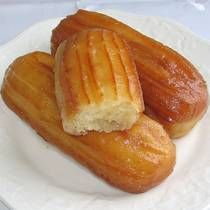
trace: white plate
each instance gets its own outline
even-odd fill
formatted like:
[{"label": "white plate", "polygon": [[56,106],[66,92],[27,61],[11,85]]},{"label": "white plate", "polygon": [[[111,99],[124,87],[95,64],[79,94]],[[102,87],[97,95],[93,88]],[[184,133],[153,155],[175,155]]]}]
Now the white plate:
[{"label": "white plate", "polygon": [[[174,172],[162,184],[143,194],[136,195],[125,193],[108,185],[71,159],[44,141],[28,126],[6,107],[1,98],[0,100],[0,196],[16,210],[68,210],[66,209],[77,210],[84,209],[88,210],[101,209],[112,210],[116,209],[167,210],[173,209],[204,210],[210,209],[210,133],[208,129],[210,123],[209,110],[205,116],[187,136],[176,142],[177,150],[177,163]],[[201,39],[182,26],[168,20],[157,17],[143,17],[115,11],[102,11],[115,17],[177,50],[190,60],[200,70],[209,86],[210,82],[209,72],[210,68],[210,43]],[[17,57],[26,53],[38,50],[49,52],[51,30],[57,25],[59,19],[51,19],[37,24],[31,27],[12,41],[0,48],[0,81],[2,82],[4,73],[8,65]]]}]

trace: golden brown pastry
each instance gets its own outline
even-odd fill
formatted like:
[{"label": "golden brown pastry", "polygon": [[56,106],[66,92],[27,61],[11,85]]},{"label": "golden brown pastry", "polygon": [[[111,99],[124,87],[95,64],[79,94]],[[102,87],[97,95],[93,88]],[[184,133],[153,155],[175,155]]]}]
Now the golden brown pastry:
[{"label": "golden brown pastry", "polygon": [[72,136],[64,132],[62,127],[61,120],[58,110],[54,93],[54,77],[52,69],[53,63],[53,58],[48,54],[39,52],[35,52],[21,57],[15,60],[10,66],[5,76],[1,91],[2,97],[5,102],[16,114],[27,122],[47,141],[73,157],[92,171],[112,185],[117,187],[125,191],[134,193],[143,192],[153,187],[162,181],[172,172],[175,162],[175,147],[164,130],[161,125],[142,114],[142,115],[132,129],[119,132],[104,133],[94,132],[90,132],[84,136]]},{"label": "golden brown pastry", "polygon": [[131,128],[134,123],[138,120],[139,116],[144,110],[144,106],[142,94],[135,63],[131,56],[130,50],[126,42],[115,33],[104,29],[93,29],[83,31],[60,44],[55,57],[55,86],[57,102],[59,106],[64,130],[69,133],[75,135],[85,134],[91,130],[109,132],[119,130],[123,130]]},{"label": "golden brown pastry", "polygon": [[108,16],[99,13],[82,10],[80,10],[75,14],[67,17],[61,21],[57,27],[53,30],[51,40],[51,46],[52,54],[55,54],[58,45],[64,40],[75,33],[82,30],[90,28],[104,28],[118,33],[127,40],[132,50],[133,56],[135,60],[143,92],[144,100],[146,109],[145,113],[161,123],[169,133],[170,137],[175,138],[185,135],[196,123],[204,114],[207,108],[207,87],[202,77],[190,62],[178,53],[166,46],[146,36],[126,25]]}]

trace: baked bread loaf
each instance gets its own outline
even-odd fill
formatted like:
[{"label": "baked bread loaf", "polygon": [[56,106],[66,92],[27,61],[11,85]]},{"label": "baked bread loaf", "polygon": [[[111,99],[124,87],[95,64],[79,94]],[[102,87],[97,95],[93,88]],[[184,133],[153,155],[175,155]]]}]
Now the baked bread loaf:
[{"label": "baked bread loaf", "polygon": [[185,58],[170,48],[148,37],[126,25],[108,16],[99,13],[82,10],[80,10],[75,14],[67,17],[60,22],[57,27],[53,30],[51,40],[51,46],[52,54],[54,55],[59,44],[70,36],[84,29],[97,28],[104,28],[119,33],[124,38],[125,38],[132,50],[133,57],[135,61],[143,93],[145,105],[145,113],[162,124],[169,134],[171,138],[177,138],[184,135],[201,119],[207,108],[207,99],[208,95],[206,85],[202,77],[194,66]]},{"label": "baked bread loaf", "polygon": [[[35,52],[21,57],[17,59],[11,64],[6,73],[1,90],[2,97],[5,102],[19,117],[23,119],[33,127],[37,133],[43,137],[46,141],[56,146],[61,150],[75,159],[112,185],[117,187],[125,191],[134,193],[143,192],[153,187],[162,181],[172,172],[175,162],[175,147],[164,130],[161,125],[142,114],[142,115],[132,129],[124,131],[107,133],[91,132],[83,136],[74,136],[70,135],[63,130],[54,92],[53,58],[48,54],[39,52]],[[69,181],[72,177],[69,173]]]},{"label": "baked bread loaf", "polygon": [[74,135],[83,135],[92,130],[109,132],[119,130],[129,129],[136,122],[140,115],[144,110],[144,106],[142,93],[134,61],[131,56],[130,50],[126,42],[115,33],[104,29],[94,29],[83,31],[73,36],[69,39],[60,44],[55,57],[55,86],[57,102],[60,109],[64,131]]}]

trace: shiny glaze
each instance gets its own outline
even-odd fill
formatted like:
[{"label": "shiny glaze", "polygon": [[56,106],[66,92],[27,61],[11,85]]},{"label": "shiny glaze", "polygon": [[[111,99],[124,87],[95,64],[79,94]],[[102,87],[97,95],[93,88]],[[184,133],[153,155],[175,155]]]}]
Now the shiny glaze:
[{"label": "shiny glaze", "polygon": [[[207,108],[207,99],[208,95],[206,85],[202,77],[191,63],[178,53],[166,46],[136,31],[130,27],[108,16],[99,13],[82,10],[79,10],[76,14],[69,16],[62,20],[58,26],[52,31],[51,46],[52,54],[54,54],[60,42],[64,40],[71,35],[79,31],[89,28],[105,28],[117,32],[128,41],[130,47],[137,66],[137,69],[142,87],[146,109],[146,114],[162,123],[169,133],[171,137],[180,137],[190,130],[199,119],[200,119]],[[178,128],[182,123],[182,129],[185,125],[186,122],[186,127],[185,132],[181,132]],[[187,128],[187,123],[192,125]]]},{"label": "shiny glaze", "polygon": [[19,116],[27,122],[47,141],[55,145],[60,149],[71,156],[90,169],[96,174],[114,186],[118,187],[123,190],[129,192],[143,192],[158,184],[166,178],[172,172],[175,162],[175,147],[164,130],[159,124],[142,114],[137,123],[129,130],[121,132],[103,133],[91,132],[84,136],[75,137],[68,134],[63,131],[54,93],[54,77],[52,69],[53,63],[53,58],[45,53],[35,52],[16,59],[10,66],[5,76],[1,91],[2,96],[6,104]]},{"label": "shiny glaze", "polygon": [[138,111],[140,113],[144,111],[144,103],[140,84],[135,64],[131,56],[130,50],[126,42],[115,33],[104,29],[94,29],[82,31],[61,44],[56,54],[55,65],[55,79],[59,81],[59,85],[55,87],[60,90],[57,96],[61,94],[63,97],[59,100],[59,104],[64,104],[60,107],[68,115],[73,115],[85,105],[96,104],[108,101],[126,101],[135,104]]}]

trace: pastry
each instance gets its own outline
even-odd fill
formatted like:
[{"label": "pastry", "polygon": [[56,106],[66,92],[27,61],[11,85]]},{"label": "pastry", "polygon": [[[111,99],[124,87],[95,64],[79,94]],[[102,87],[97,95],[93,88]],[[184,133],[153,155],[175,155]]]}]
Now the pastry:
[{"label": "pastry", "polygon": [[177,138],[184,135],[201,119],[207,108],[207,99],[208,95],[206,85],[202,77],[194,66],[185,58],[170,48],[118,21],[108,16],[96,12],[92,12],[83,10],[79,10],[76,14],[67,17],[61,21],[57,27],[53,30],[51,40],[51,46],[52,54],[54,55],[59,44],[70,36],[82,30],[92,28],[104,28],[119,33],[128,43],[132,51],[133,57],[135,61],[143,93],[145,105],[145,113],[162,124],[169,134],[171,138]]},{"label": "pastry", "polygon": [[101,132],[90,132],[86,135],[78,136],[74,136],[70,135],[63,130],[54,92],[53,58],[48,54],[40,52],[34,52],[18,58],[11,64],[6,73],[1,90],[2,97],[5,102],[17,115],[28,123],[40,135],[48,142],[54,145],[67,154],[72,156],[75,159],[112,185],[117,187],[125,191],[134,193],[143,192],[153,187],[162,181],[172,172],[175,162],[175,147],[164,130],[161,125],[142,114],[140,118],[130,130],[107,133]]},{"label": "pastry", "polygon": [[115,33],[104,29],[89,29],[76,34],[69,39],[60,44],[55,57],[55,90],[58,105],[59,105],[64,130],[69,133],[75,135],[83,135],[92,130],[109,132],[117,130],[123,130],[131,128],[144,110],[144,106],[141,88],[138,77],[134,61],[131,56],[130,50],[126,42]]}]

